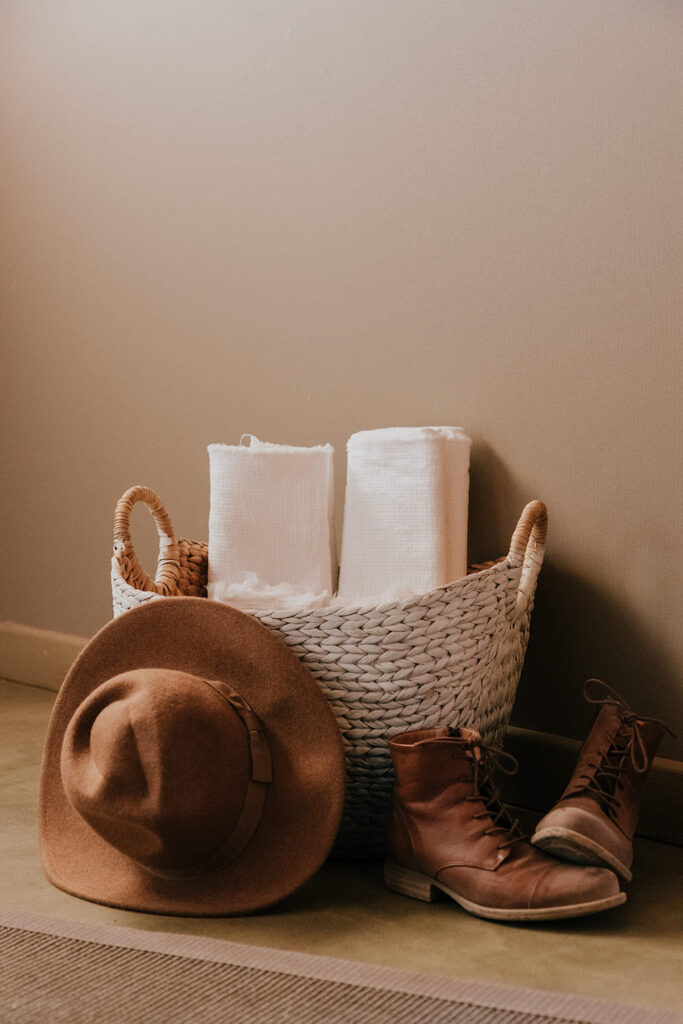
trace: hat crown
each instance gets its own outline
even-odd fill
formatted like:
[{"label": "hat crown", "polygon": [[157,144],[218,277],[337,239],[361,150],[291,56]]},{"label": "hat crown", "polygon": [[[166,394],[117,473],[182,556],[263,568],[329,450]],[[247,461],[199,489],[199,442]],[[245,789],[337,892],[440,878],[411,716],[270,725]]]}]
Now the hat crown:
[{"label": "hat crown", "polygon": [[211,682],[187,673],[165,669],[147,668],[128,671],[105,681],[79,706],[64,735],[61,760],[62,781],[69,802],[94,831],[140,865],[155,873],[190,873],[197,870],[224,844],[234,830],[244,804],[251,773],[249,736],[243,719]]}]

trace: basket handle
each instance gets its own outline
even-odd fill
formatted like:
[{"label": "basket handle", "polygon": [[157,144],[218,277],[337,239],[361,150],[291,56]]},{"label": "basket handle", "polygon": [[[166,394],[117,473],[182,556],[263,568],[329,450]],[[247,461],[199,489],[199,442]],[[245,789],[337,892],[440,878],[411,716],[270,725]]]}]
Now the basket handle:
[{"label": "basket handle", "polygon": [[523,511],[513,534],[507,560],[511,567],[523,566],[516,601],[516,614],[521,615],[526,611],[535,591],[536,582],[543,562],[547,529],[547,508],[541,500],[535,500],[528,503]]},{"label": "basket handle", "polygon": [[[180,572],[179,557],[179,548],[170,518],[158,495],[151,489],[137,484],[125,492],[117,503],[114,518],[114,555],[120,557],[124,552],[129,562],[130,573],[139,583],[138,588],[166,595],[175,593]],[[154,580],[147,574],[140,564],[135,553],[130,532],[130,516],[133,508],[137,502],[143,502],[148,506],[154,519],[159,537],[159,554],[156,572]]]}]

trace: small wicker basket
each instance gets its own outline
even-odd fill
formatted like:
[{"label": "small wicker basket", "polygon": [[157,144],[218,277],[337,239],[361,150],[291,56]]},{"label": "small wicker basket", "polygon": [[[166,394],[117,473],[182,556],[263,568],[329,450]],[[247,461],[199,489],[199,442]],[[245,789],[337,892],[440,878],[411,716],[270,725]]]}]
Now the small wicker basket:
[{"label": "small wicker basket", "polygon": [[[393,773],[386,739],[401,732],[445,724],[475,727],[488,743],[499,744],[508,724],[525,654],[537,578],[543,561],[547,521],[546,505],[536,499],[526,506],[514,531],[508,556],[470,569],[467,576],[431,592],[402,601],[375,606],[334,607],[253,613],[264,625],[278,632],[315,676],[332,707],[344,739],[347,761],[347,792],[343,820],[332,854],[348,858],[365,858],[382,856]],[[168,515],[158,496],[149,488],[137,486],[127,491],[116,505],[111,579],[115,616],[150,600],[168,596],[206,596],[208,545],[176,537]],[[130,511],[139,500],[149,505],[161,540],[155,579],[145,574],[135,554],[130,533]]]}]

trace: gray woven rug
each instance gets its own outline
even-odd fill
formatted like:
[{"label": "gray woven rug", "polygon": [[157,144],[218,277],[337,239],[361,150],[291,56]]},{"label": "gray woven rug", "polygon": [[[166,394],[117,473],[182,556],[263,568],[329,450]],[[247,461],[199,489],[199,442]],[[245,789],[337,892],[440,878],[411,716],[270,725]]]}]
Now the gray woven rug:
[{"label": "gray woven rug", "polygon": [[625,1007],[553,993],[416,975],[391,969],[200,938],[106,926],[87,926],[34,915],[0,911],[0,1021],[4,1024],[138,1024],[336,1024],[571,1024],[679,1024],[681,1017],[667,1012]]}]

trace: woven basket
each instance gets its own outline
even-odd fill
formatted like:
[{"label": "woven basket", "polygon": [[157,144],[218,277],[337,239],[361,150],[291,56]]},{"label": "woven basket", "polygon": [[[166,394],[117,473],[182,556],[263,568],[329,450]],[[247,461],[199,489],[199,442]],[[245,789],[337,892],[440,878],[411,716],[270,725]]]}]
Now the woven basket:
[{"label": "woven basket", "polygon": [[[500,744],[510,716],[526,648],[536,583],[543,559],[547,521],[546,505],[536,500],[526,506],[515,529],[507,557],[471,568],[468,576],[426,594],[380,606],[326,607],[309,610],[253,613],[266,627],[276,630],[317,679],[332,708],[343,734],[347,760],[347,792],[343,821],[332,854],[352,859],[382,856],[392,781],[392,767],[386,739],[403,731],[446,724],[476,727],[488,743]],[[115,616],[150,600],[166,596],[206,596],[208,545],[176,537],[166,510],[150,488],[135,486],[124,494],[116,506],[111,580]],[[161,540],[155,579],[145,574],[135,554],[129,530],[131,509],[139,500],[149,505]]]}]

